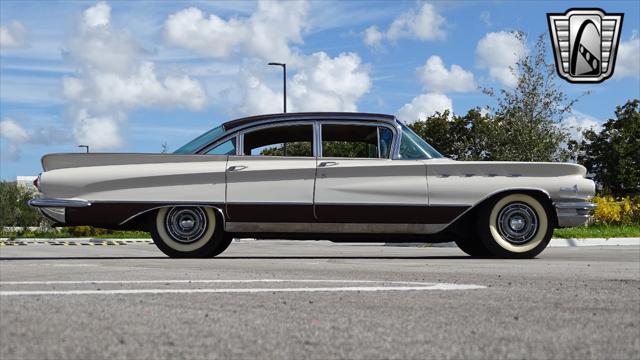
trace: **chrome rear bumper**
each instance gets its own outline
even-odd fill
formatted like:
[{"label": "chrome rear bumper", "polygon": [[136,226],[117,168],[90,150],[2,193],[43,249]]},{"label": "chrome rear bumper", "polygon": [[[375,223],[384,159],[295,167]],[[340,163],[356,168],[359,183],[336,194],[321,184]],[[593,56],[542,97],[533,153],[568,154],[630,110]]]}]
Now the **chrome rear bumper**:
[{"label": "chrome rear bumper", "polygon": [[80,199],[55,199],[37,198],[28,201],[28,205],[37,208],[44,217],[62,225],[67,221],[65,216],[67,207],[86,207],[91,206],[91,202]]},{"label": "chrome rear bumper", "polygon": [[87,207],[91,205],[90,201],[79,199],[55,199],[37,198],[28,201],[28,204],[33,207],[41,208],[44,207]]},{"label": "chrome rear bumper", "polygon": [[589,202],[560,202],[554,204],[556,211],[559,227],[572,227],[584,225],[588,222],[591,216],[591,211],[597,207],[596,204]]}]

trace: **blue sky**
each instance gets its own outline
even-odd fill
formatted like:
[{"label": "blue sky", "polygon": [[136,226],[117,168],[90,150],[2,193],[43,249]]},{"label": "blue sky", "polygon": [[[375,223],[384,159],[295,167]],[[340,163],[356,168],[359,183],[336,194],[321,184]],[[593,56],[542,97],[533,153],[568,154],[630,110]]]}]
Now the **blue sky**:
[{"label": "blue sky", "polygon": [[[579,101],[566,121],[567,125],[596,126],[613,116],[614,107],[640,95],[640,1],[575,2],[547,1],[464,1],[442,2],[391,1],[297,2],[201,1],[183,2],[161,1],[1,1],[0,6],[0,122],[1,179],[12,180],[18,175],[38,174],[41,155],[52,152],[76,152],[78,143],[88,143],[95,151],[138,152],[159,152],[165,142],[171,152],[200,133],[227,120],[246,115],[281,111],[281,72],[264,64],[270,61],[286,61],[289,65],[289,105],[291,110],[360,111],[397,114],[407,120],[450,107],[456,113],[464,113],[471,108],[491,105],[491,100],[478,91],[478,86],[500,88],[513,83],[508,68],[516,55],[528,52],[537,35],[543,34],[548,42],[546,12],[562,12],[572,7],[601,7],[607,12],[625,13],[619,54],[614,77],[600,84],[576,85],[557,79],[565,93],[574,97],[589,89],[592,93]],[[521,29],[530,36],[524,45],[508,32]]]}]

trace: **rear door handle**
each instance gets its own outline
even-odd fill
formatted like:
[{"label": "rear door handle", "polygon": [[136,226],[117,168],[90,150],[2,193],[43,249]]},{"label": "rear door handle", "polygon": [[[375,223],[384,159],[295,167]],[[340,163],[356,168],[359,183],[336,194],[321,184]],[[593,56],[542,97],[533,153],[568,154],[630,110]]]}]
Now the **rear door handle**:
[{"label": "rear door handle", "polygon": [[338,165],[338,163],[333,161],[323,161],[317,166],[322,167],[328,167]]},{"label": "rear door handle", "polygon": [[247,168],[247,166],[241,165],[233,165],[235,166],[230,166],[228,169],[228,171],[236,171],[243,170]]}]

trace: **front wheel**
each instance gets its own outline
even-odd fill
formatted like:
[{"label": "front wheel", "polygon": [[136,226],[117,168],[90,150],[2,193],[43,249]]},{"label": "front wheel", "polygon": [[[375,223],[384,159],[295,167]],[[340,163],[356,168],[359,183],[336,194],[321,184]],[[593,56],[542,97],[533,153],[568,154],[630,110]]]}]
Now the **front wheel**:
[{"label": "front wheel", "polygon": [[155,244],[165,254],[173,258],[204,258],[213,257],[223,252],[229,245],[232,239],[222,230],[222,222],[216,214],[214,209],[205,207],[197,207],[177,206],[159,209],[151,218],[151,234]]},{"label": "front wheel", "polygon": [[478,219],[478,233],[484,245],[493,256],[505,258],[533,258],[546,248],[553,234],[553,226],[550,211],[538,200],[530,195],[522,194],[510,194],[486,204]]}]

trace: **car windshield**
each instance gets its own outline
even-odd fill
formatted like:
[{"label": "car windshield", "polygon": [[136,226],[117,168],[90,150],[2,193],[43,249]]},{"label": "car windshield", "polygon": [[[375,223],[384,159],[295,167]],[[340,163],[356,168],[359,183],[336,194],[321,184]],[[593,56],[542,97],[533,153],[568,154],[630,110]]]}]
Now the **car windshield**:
[{"label": "car windshield", "polygon": [[399,122],[402,129],[402,135],[399,154],[401,159],[421,159],[441,158],[445,157],[441,154],[408,127],[400,122]]},{"label": "car windshield", "polygon": [[226,133],[222,125],[217,127],[212,129],[197,137],[188,143],[184,145],[175,151],[174,150],[174,154],[194,154],[208,144],[216,140]]}]

